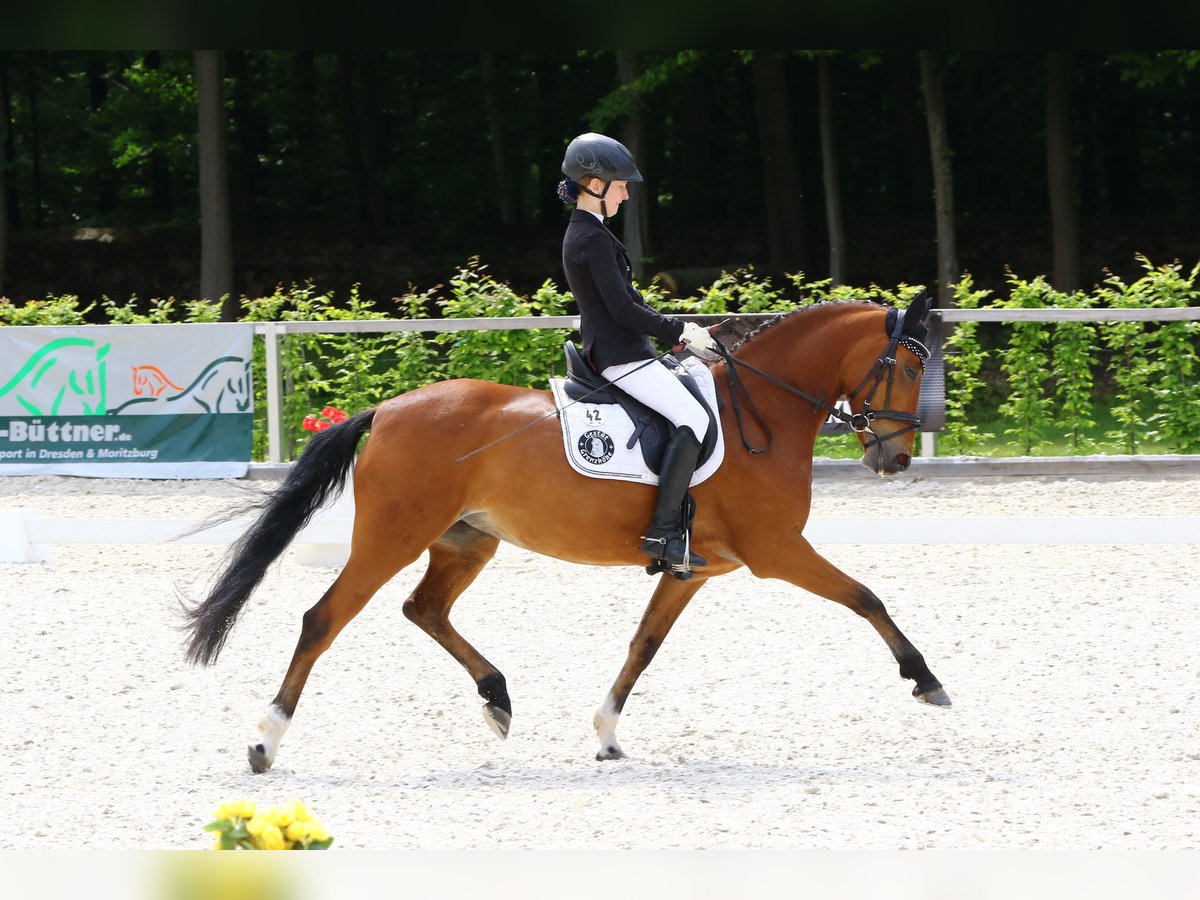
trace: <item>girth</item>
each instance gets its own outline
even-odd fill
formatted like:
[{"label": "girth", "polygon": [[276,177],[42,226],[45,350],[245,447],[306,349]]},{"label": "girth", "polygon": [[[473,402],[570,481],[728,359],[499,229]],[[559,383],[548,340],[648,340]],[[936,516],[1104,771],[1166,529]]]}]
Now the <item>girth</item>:
[{"label": "girth", "polygon": [[[674,425],[664,416],[622,391],[619,386],[603,378],[585,359],[573,342],[567,341],[564,345],[567,373],[563,386],[568,397],[572,400],[595,405],[617,404],[627,413],[634,427],[626,449],[639,443],[644,461],[651,472],[658,474],[663,451],[675,429]],[[709,427],[703,440],[697,468],[710,458],[716,446],[718,431],[714,410],[707,403],[699,386],[688,371],[669,356],[649,363],[664,365],[685,387],[707,412],[709,419]]]}]

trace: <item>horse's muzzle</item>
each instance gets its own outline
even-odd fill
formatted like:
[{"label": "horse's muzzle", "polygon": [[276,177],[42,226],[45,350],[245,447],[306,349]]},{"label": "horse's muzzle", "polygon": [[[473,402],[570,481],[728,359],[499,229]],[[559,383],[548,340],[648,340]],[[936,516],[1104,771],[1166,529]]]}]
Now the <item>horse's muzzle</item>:
[{"label": "horse's muzzle", "polygon": [[864,466],[882,477],[890,477],[907,470],[911,464],[911,456],[907,453],[886,454],[880,451],[883,445],[874,445],[864,453],[861,461]]}]

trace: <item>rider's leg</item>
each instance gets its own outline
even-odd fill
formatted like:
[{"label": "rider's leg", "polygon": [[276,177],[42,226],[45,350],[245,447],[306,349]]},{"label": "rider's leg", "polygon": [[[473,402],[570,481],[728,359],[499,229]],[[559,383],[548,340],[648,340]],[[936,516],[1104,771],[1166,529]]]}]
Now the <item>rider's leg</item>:
[{"label": "rider's leg", "polygon": [[707,560],[689,551],[685,535],[686,526],[684,505],[688,495],[688,488],[702,444],[688,427],[681,427],[676,430],[666,448],[660,465],[658,493],[653,518],[643,537],[642,551],[651,557],[664,559],[669,565],[693,568],[707,565]]},{"label": "rider's leg", "polygon": [[661,413],[677,427],[664,452],[659,474],[659,488],[654,516],[644,536],[643,553],[678,567],[696,567],[706,565],[704,558],[688,552],[686,536],[685,506],[689,485],[708,426],[708,413],[671,372],[657,362],[640,361],[606,368],[601,374],[610,381],[620,380],[618,386],[639,401]]}]

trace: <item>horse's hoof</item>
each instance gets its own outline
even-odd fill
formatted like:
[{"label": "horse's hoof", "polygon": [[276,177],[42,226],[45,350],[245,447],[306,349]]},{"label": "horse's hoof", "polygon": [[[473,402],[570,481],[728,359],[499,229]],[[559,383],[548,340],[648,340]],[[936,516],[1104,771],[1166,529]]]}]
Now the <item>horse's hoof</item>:
[{"label": "horse's hoof", "polygon": [[491,729],[501,740],[505,740],[508,735],[512,718],[511,713],[493,703],[489,703],[483,706],[483,713],[485,721]]},{"label": "horse's hoof", "polygon": [[952,702],[948,695],[942,687],[940,686],[923,693],[918,693],[914,689],[914,696],[918,701],[945,708],[952,708]]},{"label": "horse's hoof", "polygon": [[261,744],[252,744],[248,746],[247,754],[250,767],[254,774],[260,774],[265,772],[271,768],[272,760],[267,757],[265,753],[265,747]]},{"label": "horse's hoof", "polygon": [[627,755],[622,751],[620,747],[615,745],[601,748],[601,750],[597,752],[596,757],[597,761],[613,760],[627,758]]}]

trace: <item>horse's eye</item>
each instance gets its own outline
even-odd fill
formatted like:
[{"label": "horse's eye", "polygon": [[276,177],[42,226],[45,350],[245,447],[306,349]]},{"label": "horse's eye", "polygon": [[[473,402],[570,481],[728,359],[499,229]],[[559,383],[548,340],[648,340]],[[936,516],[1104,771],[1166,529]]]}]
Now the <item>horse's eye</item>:
[{"label": "horse's eye", "polygon": [[910,380],[916,380],[918,373],[916,369],[909,366],[905,366],[905,370],[906,374]]}]

